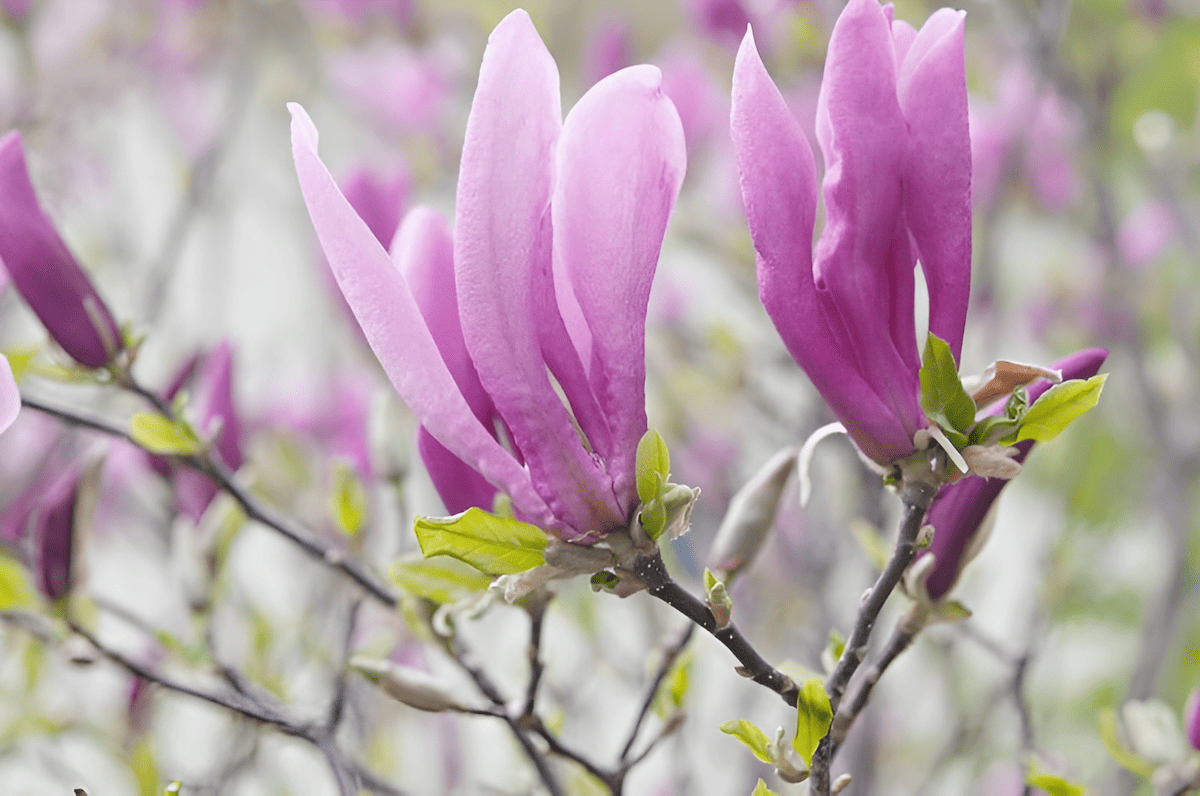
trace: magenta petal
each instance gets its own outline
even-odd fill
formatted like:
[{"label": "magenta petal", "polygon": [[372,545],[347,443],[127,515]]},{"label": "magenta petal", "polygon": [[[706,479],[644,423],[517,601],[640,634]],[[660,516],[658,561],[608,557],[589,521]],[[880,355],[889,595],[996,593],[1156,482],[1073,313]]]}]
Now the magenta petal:
[{"label": "magenta petal", "polygon": [[68,468],[46,491],[32,515],[35,571],[37,585],[47,599],[54,601],[66,595],[70,589],[75,522],[75,512],[79,490],[80,468],[75,465]]},{"label": "magenta petal", "polygon": [[206,435],[217,422],[221,424],[216,444],[216,450],[226,465],[235,471],[241,467],[242,463],[240,422],[234,404],[232,379],[233,363],[231,345],[226,341],[221,341],[216,348],[201,360],[192,395],[192,408],[201,433]]},{"label": "magenta petal", "polygon": [[28,174],[20,134],[14,131],[0,138],[0,260],[23,297],[58,344],[75,360],[89,367],[103,367],[122,344],[121,334],[110,312],[40,206]]},{"label": "magenta petal", "polygon": [[458,514],[472,507],[477,507],[489,512],[493,510],[497,490],[481,475],[447,449],[423,427],[419,427],[417,437],[418,451],[433,484],[449,514]]},{"label": "magenta petal", "polygon": [[0,433],[7,429],[15,420],[21,408],[21,398],[11,368],[10,364],[5,356],[0,353]]},{"label": "magenta petal", "polygon": [[905,179],[905,205],[909,227],[915,240],[929,290],[930,307],[929,330],[949,343],[957,361],[960,353],[970,291],[971,253],[971,157],[964,55],[964,12],[942,9],[929,18],[916,37],[902,67],[898,87],[901,106],[909,128],[910,150]]},{"label": "magenta petal", "polygon": [[758,256],[758,272],[761,298],[785,344],[861,449],[871,459],[884,465],[912,451],[911,436],[877,397],[854,366],[854,354],[837,329],[829,325],[819,302],[813,275],[811,248],[817,200],[816,167],[806,136],[762,65],[751,34],[747,34],[738,53],[734,74],[731,131],[748,221]]},{"label": "magenta petal", "polygon": [[881,401],[903,425],[909,438],[924,422],[918,401],[917,375],[911,365],[918,360],[914,329],[896,334],[891,307],[913,304],[912,280],[897,244],[902,246],[901,190],[908,135],[896,95],[895,70],[890,20],[875,0],[852,0],[835,23],[818,103],[817,135],[825,156],[824,192],[827,222],[817,247],[817,284],[829,293],[828,312],[837,316],[854,348],[859,370]]},{"label": "magenta petal", "polygon": [[448,448],[507,493],[525,515],[550,524],[553,519],[546,504],[533,489],[528,475],[482,426],[471,411],[445,365],[405,281],[373,234],[345,199],[317,154],[317,131],[301,106],[291,104],[293,153],[302,190],[316,233],[342,290],[368,340],[400,396],[419,419]]},{"label": "magenta petal", "polygon": [[1200,688],[1190,694],[1185,709],[1185,732],[1191,746],[1195,749],[1200,750]]},{"label": "magenta petal", "polygon": [[410,178],[405,171],[399,170],[385,176],[367,168],[358,168],[342,184],[343,194],[371,231],[385,248],[389,247],[399,225],[403,208],[411,191]]},{"label": "magenta petal", "polygon": [[686,149],[679,115],[662,90],[659,69],[645,65],[627,68],[606,78],[588,91],[566,118],[558,153],[558,177],[553,200],[555,256],[562,262],[592,335],[592,355],[588,375],[612,430],[613,450],[607,464],[624,511],[632,503],[634,452],[647,426],[645,407],[645,322],[650,289],[668,221],[686,169]]},{"label": "magenta petal", "polygon": [[458,185],[455,234],[455,261],[463,335],[481,380],[523,454],[537,491],[549,501],[554,514],[577,532],[606,531],[624,521],[605,474],[579,440],[569,414],[548,381],[535,314],[542,290],[550,290],[550,226],[543,221],[549,210],[554,150],[561,127],[557,68],[525,12],[511,12],[490,35],[467,127]]}]

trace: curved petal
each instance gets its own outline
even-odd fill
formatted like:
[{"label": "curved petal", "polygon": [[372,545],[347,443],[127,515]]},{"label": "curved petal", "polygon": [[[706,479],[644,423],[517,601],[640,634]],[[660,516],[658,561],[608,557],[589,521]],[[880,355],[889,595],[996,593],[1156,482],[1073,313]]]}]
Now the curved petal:
[{"label": "curved petal", "polygon": [[455,262],[463,336],[481,380],[524,456],[536,489],[550,505],[555,516],[577,531],[606,530],[623,522],[608,479],[576,434],[571,417],[548,381],[535,312],[540,290],[550,291],[550,284],[536,285],[550,275],[550,226],[542,221],[549,208],[555,147],[561,126],[557,68],[524,10],[510,13],[491,34],[466,129],[456,202]]},{"label": "curved petal", "polygon": [[39,204],[28,174],[21,138],[18,132],[13,131],[0,138],[0,260],[23,297],[56,342],[75,360],[89,367],[103,367],[122,344],[121,334],[109,310]]},{"label": "curved petal", "polygon": [[612,429],[613,449],[607,465],[623,510],[634,502],[634,453],[647,425],[645,406],[645,323],[650,290],[664,236],[686,169],[686,149],[678,113],[661,88],[661,74],[656,67],[644,65],[624,69],[600,81],[584,95],[566,118],[558,151],[558,178],[552,203],[555,257],[562,263],[592,336],[589,380]]},{"label": "curved petal", "polygon": [[901,190],[908,137],[896,94],[895,69],[890,19],[875,0],[852,0],[834,25],[818,104],[817,135],[825,156],[824,192],[827,222],[817,247],[817,285],[829,293],[828,309],[839,317],[843,330],[853,345],[860,373],[911,436],[924,421],[918,402],[917,375],[911,364],[919,361],[914,330],[894,332],[892,306],[911,306],[914,300],[911,276],[900,271],[907,267],[896,248],[903,233]]},{"label": "curved petal", "polygon": [[964,57],[964,12],[942,9],[932,15],[916,36],[901,69],[898,90],[911,144],[904,182],[904,199],[907,221],[916,244],[928,286],[930,306],[929,330],[948,342],[957,361],[960,354],[970,292],[971,260],[971,175],[972,167]]},{"label": "curved petal", "polygon": [[550,510],[533,488],[528,475],[475,418],[440,355],[407,284],[367,226],[347,202],[317,154],[317,131],[303,109],[294,103],[289,105],[292,115],[292,144],[300,185],[318,237],[341,288],[369,342],[398,393],[424,426],[454,453],[486,476],[513,499],[514,504],[535,521],[554,524]]},{"label": "curved petal", "polygon": [[417,439],[418,452],[433,483],[449,515],[458,514],[472,507],[477,507],[489,512],[493,510],[497,490],[487,480],[439,442],[423,426],[418,428]]},{"label": "curved petal", "polygon": [[731,130],[746,212],[757,254],[759,286],[762,300],[785,344],[861,449],[871,459],[884,465],[911,450],[911,438],[856,369],[853,351],[826,320],[817,295],[812,266],[812,241],[817,199],[816,168],[809,142],[760,60],[750,32],[739,49],[734,73]]},{"label": "curved petal", "polygon": [[10,364],[4,355],[0,353],[0,433],[7,429],[15,420],[21,408],[21,398],[11,368]]}]

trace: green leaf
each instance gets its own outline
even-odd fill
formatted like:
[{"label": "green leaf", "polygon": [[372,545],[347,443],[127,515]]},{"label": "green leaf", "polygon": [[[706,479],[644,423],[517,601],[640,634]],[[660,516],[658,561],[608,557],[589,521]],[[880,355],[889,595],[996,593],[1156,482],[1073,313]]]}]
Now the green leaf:
[{"label": "green leaf", "polygon": [[183,422],[176,422],[156,413],[136,413],[131,420],[131,434],[137,444],[149,452],[166,455],[190,455],[198,453],[202,447],[202,443],[190,426]]},{"label": "green leaf", "polygon": [[1154,772],[1154,766],[1125,747],[1120,738],[1116,711],[1110,708],[1105,708],[1098,714],[1098,722],[1101,740],[1107,752],[1118,764],[1137,775],[1149,780]]},{"label": "green leaf", "polygon": [[13,348],[1,352],[8,360],[15,381],[19,383],[30,366],[39,349],[35,348]]},{"label": "green leaf", "polygon": [[658,496],[661,489],[660,484],[665,484],[669,474],[670,466],[669,453],[666,445],[660,434],[655,429],[649,429],[642,437],[637,446],[635,463],[637,492],[642,503],[647,504]]},{"label": "green leaf", "polygon": [[[655,498],[643,503],[639,515],[639,521],[649,537],[653,540],[657,540],[665,530],[667,516],[665,504],[662,500]],[[659,485],[658,490],[662,492],[662,477],[654,474]]]},{"label": "green leaf", "polygon": [[1087,380],[1072,380],[1050,387],[1029,409],[1022,421],[1015,441],[1032,440],[1043,443],[1054,438],[1076,419],[1097,405],[1107,374],[1102,374]]},{"label": "green leaf", "polygon": [[689,655],[676,662],[667,678],[666,685],[667,694],[675,707],[681,706],[688,690],[691,659]]},{"label": "green leaf", "polygon": [[472,508],[460,514],[446,518],[416,517],[415,530],[422,553],[427,557],[438,555],[448,555],[465,562],[488,574],[516,574],[544,564],[547,539],[542,530],[531,524],[490,514],[478,508]]},{"label": "green leaf", "polygon": [[615,590],[620,583],[620,577],[612,572],[605,570],[593,574],[590,579],[590,584],[593,591],[599,591],[602,589],[608,591]]},{"label": "green leaf", "polygon": [[1036,763],[1032,763],[1026,779],[1026,783],[1041,789],[1051,796],[1085,796],[1085,791],[1082,787],[1069,783],[1064,779],[1040,770]]},{"label": "green leaf", "polygon": [[349,536],[357,536],[365,522],[367,514],[367,495],[364,487],[352,466],[341,460],[334,462],[332,472],[332,486],[328,501],[328,509],[337,527]]},{"label": "green leaf", "polygon": [[760,778],[751,796],[780,796],[778,794],[767,787],[764,781]]},{"label": "green leaf", "polygon": [[775,763],[769,752],[769,740],[766,734],[751,722],[743,719],[727,721],[720,726],[720,731],[733,736],[746,745],[758,759],[766,763]]},{"label": "green leaf", "polygon": [[158,796],[159,778],[151,744],[148,740],[141,740],[129,755],[129,765],[138,783],[138,792],[140,796]]},{"label": "green leaf", "polygon": [[431,559],[421,558],[415,555],[399,560],[392,566],[391,577],[394,583],[412,595],[440,604],[455,603],[489,588],[492,582],[492,576],[483,574],[477,569],[451,557],[439,557]]},{"label": "green leaf", "polygon": [[840,660],[845,651],[846,639],[836,628],[831,628],[829,635],[829,639],[827,649],[832,658],[835,663]]},{"label": "green leaf", "polygon": [[816,677],[805,682],[800,689],[797,701],[797,728],[792,744],[807,766],[811,767],[813,755],[820,741],[828,733],[833,717],[832,707],[821,680]]},{"label": "green leaf", "polygon": [[962,432],[975,421],[975,404],[963,388],[952,353],[947,343],[931,333],[927,338],[919,376],[922,408],[929,417],[950,429]]},{"label": "green leaf", "polygon": [[35,592],[29,582],[27,574],[23,566],[12,559],[0,557],[0,610],[6,610],[33,606],[37,601]]}]

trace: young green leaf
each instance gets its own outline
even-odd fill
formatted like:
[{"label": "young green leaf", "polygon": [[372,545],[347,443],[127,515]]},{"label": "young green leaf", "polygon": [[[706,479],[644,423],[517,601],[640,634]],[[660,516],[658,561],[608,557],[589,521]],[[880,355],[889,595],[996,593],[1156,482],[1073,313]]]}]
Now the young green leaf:
[{"label": "young green leaf", "polygon": [[457,602],[487,589],[492,584],[492,577],[481,573],[476,569],[456,559],[444,556],[430,559],[421,558],[414,554],[395,563],[392,568],[391,575],[393,582],[410,594],[441,604],[448,604]]},{"label": "young green leaf", "polygon": [[795,750],[801,757],[807,766],[811,767],[813,755],[820,741],[828,732],[832,722],[833,714],[829,698],[820,679],[814,678],[805,682],[800,689],[797,701],[797,724],[796,733],[792,743]]},{"label": "young green leaf", "polygon": [[780,796],[778,794],[767,787],[764,781],[760,778],[751,796]]},{"label": "young green leaf", "polygon": [[19,383],[30,366],[37,353],[37,348],[17,348],[15,349],[10,349],[0,352],[8,359],[14,380]]},{"label": "young green leaf", "polygon": [[173,421],[157,413],[143,412],[134,415],[131,422],[131,434],[137,444],[149,452],[166,455],[190,455],[198,453],[203,445],[191,427],[181,421]]},{"label": "young green leaf", "polygon": [[497,517],[478,508],[472,508],[460,514],[446,518],[416,517],[415,530],[422,553],[427,557],[438,555],[448,555],[470,564],[483,572],[495,575],[514,574],[528,570],[545,563],[544,551],[547,541],[545,534],[536,526],[513,519]]},{"label": "young green leaf", "polygon": [[18,562],[8,558],[0,557],[0,610],[29,607],[35,604],[36,597],[25,570]]},{"label": "young green leaf", "polygon": [[922,408],[930,418],[939,421],[944,418],[950,428],[962,432],[975,421],[975,404],[963,387],[958,375],[952,352],[947,343],[931,333],[927,338],[919,375],[921,392],[920,399]]},{"label": "young green leaf", "polygon": [[328,508],[337,527],[349,536],[356,536],[362,528],[367,516],[367,496],[365,488],[352,467],[344,461],[336,461],[333,466],[331,491],[328,500]]},{"label": "young green leaf", "polygon": [[766,734],[754,724],[744,719],[727,721],[721,725],[719,730],[736,738],[746,745],[758,759],[766,763],[774,763],[769,751],[769,740]]},{"label": "young green leaf", "polygon": [[1060,777],[1041,771],[1036,763],[1032,763],[1026,778],[1026,783],[1042,790],[1051,796],[1085,796],[1085,790],[1081,787],[1070,783]]},{"label": "young green leaf", "polygon": [[1154,766],[1125,747],[1120,738],[1116,711],[1107,707],[1098,714],[1098,723],[1102,742],[1109,755],[1121,766],[1143,778],[1149,780],[1154,773]]},{"label": "young green leaf", "polygon": [[1097,405],[1107,374],[1101,374],[1087,380],[1071,380],[1051,387],[1031,406],[1025,415],[1016,436],[1016,441],[1031,440],[1043,443],[1054,438],[1076,419]]},{"label": "young green leaf", "polygon": [[665,442],[656,430],[650,428],[642,437],[637,447],[635,460],[637,492],[642,503],[647,504],[658,496],[662,484],[668,479],[670,467],[669,453]]}]

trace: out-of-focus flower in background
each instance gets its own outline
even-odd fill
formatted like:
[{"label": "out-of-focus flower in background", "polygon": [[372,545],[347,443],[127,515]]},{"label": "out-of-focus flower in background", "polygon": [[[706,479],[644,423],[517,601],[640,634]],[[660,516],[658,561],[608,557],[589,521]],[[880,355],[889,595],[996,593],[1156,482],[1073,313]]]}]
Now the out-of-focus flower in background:
[{"label": "out-of-focus flower in background", "polygon": [[1149,264],[1168,248],[1177,236],[1178,228],[1174,210],[1163,201],[1149,200],[1138,205],[1122,221],[1117,231],[1117,246],[1122,258],[1127,265],[1138,268]]},{"label": "out-of-focus flower in background", "polygon": [[929,291],[929,328],[959,357],[969,296],[971,256],[970,157],[963,47],[963,13],[944,9],[935,13],[918,33],[873,0],[851,0],[833,28],[818,107],[817,133],[825,158],[824,196],[827,221],[816,248],[815,269],[811,244],[817,204],[815,163],[806,136],[763,66],[750,34],[744,41],[735,66],[731,125],[748,219],[758,258],[760,297],[786,345],[862,452],[882,466],[913,453],[913,434],[927,423],[918,401],[920,358],[914,333],[915,263],[919,256]]},{"label": "out-of-focus flower in background", "polygon": [[123,346],[123,337],[111,313],[39,204],[28,174],[20,133],[13,131],[0,138],[0,261],[17,289],[52,337],[67,354],[83,365],[94,368],[106,365]]},{"label": "out-of-focus flower in background", "polygon": [[[393,249],[400,271],[336,187],[316,153],[317,132],[303,110],[293,105],[293,147],[301,185],[318,237],[350,304],[394,386],[432,438],[507,495],[519,513],[560,538],[581,540],[623,525],[635,501],[634,451],[646,429],[644,335],[649,290],[667,223],[683,178],[685,152],[679,116],[662,90],[659,70],[645,65],[622,70],[595,85],[562,122],[557,68],[526,13],[512,12],[491,34],[467,128],[459,177],[452,251],[447,249],[447,227],[435,213],[419,210],[404,226]],[[454,323],[433,330],[415,297],[413,269],[436,269],[439,282],[448,286],[451,263],[455,290],[438,292],[442,319],[457,318],[468,360],[508,432],[513,451],[506,450],[468,404],[447,354]],[[562,403],[546,375],[554,374],[571,408]]]}]

